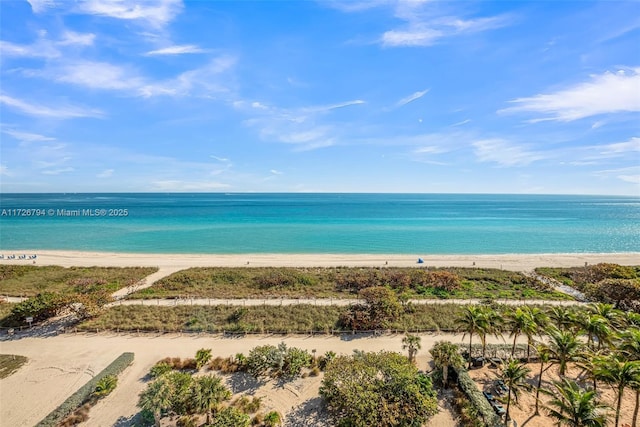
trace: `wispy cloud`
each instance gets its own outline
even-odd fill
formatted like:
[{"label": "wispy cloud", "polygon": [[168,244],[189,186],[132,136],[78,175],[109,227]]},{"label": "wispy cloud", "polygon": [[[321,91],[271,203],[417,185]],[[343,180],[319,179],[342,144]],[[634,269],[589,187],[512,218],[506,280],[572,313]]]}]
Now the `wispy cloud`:
[{"label": "wispy cloud", "polygon": [[65,119],[87,117],[101,118],[105,114],[99,110],[70,105],[59,104],[54,107],[31,103],[2,94],[0,97],[0,103],[15,110],[19,111],[27,115],[41,117],[59,119]]},{"label": "wispy cloud", "polygon": [[486,139],[477,141],[472,143],[476,157],[481,162],[493,162],[506,167],[521,166],[525,166],[531,163],[546,158],[542,153],[530,150],[528,146],[515,144],[503,139]]},{"label": "wispy cloud", "polygon": [[634,184],[640,185],[640,166],[634,166],[630,167],[620,168],[616,169],[602,170],[594,172],[595,176],[607,178],[608,177],[614,177],[622,181],[627,182]]},{"label": "wispy cloud", "polygon": [[202,53],[206,52],[206,50],[194,45],[176,45],[170,46],[164,48],[151,51],[148,52],[144,55],[151,56],[176,55],[187,54],[191,54]]},{"label": "wispy cloud", "polygon": [[101,172],[97,174],[96,175],[97,178],[108,178],[112,176],[113,176],[114,170],[115,169],[106,169]]},{"label": "wispy cloud", "polygon": [[14,130],[10,129],[2,129],[2,133],[4,133],[11,136],[22,143],[42,142],[53,141],[55,140],[55,138],[42,135],[34,133],[24,132]]},{"label": "wispy cloud", "polygon": [[3,164],[0,164],[0,176],[5,176],[9,177],[13,175],[9,170],[7,166]]},{"label": "wispy cloud", "polygon": [[66,168],[53,169],[43,170],[41,173],[45,175],[58,175],[66,173],[74,172],[76,170],[72,167],[64,167]]},{"label": "wispy cloud", "polygon": [[270,172],[271,174],[276,175],[281,175],[284,173],[280,171],[275,169],[271,169]]},{"label": "wispy cloud", "polygon": [[0,55],[7,57],[19,57],[46,58],[48,59],[61,57],[64,53],[62,49],[71,46],[89,46],[93,45],[96,35],[92,33],[77,33],[69,30],[65,30],[59,39],[50,39],[45,31],[40,31],[37,40],[30,44],[20,44],[4,41],[0,41]]},{"label": "wispy cloud", "polygon": [[541,94],[530,97],[520,98],[511,101],[515,106],[497,111],[501,113],[530,112],[544,114],[548,117],[533,119],[532,122],[548,120],[561,121],[566,122],[603,114],[626,112],[640,112],[640,97],[638,93],[640,86],[640,67],[618,71],[614,73],[610,72],[592,76],[590,81],[577,84],[562,90],[547,94]]},{"label": "wispy cloud", "polygon": [[605,155],[612,155],[610,154],[620,155],[631,152],[640,152],[640,137],[633,137],[629,140],[624,142],[608,144],[600,147],[600,154]]},{"label": "wispy cloud", "polygon": [[86,0],[77,4],[73,11],[87,14],[107,17],[124,20],[136,21],[147,24],[156,28],[160,28],[164,26],[174,19],[183,9],[183,2],[180,0],[161,0],[153,2],[146,1],[112,0]]},{"label": "wispy cloud", "polygon": [[420,91],[414,92],[414,93],[398,101],[395,106],[397,108],[401,107],[421,98],[426,94],[428,93],[430,89],[426,89],[422,91]]}]

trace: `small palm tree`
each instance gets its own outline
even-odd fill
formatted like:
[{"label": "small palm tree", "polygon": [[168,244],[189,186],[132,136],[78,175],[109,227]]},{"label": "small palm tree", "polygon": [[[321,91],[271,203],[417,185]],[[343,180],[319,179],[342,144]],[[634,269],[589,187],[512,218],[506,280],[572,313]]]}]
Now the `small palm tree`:
[{"label": "small palm tree", "polygon": [[192,385],[191,392],[192,401],[198,413],[206,413],[206,423],[210,424],[210,417],[215,409],[219,406],[220,403],[231,398],[231,393],[224,385],[219,377],[211,375],[194,378],[195,380]]},{"label": "small palm tree", "polygon": [[99,380],[96,385],[94,392],[93,391],[92,396],[96,398],[101,398],[106,396],[110,394],[116,388],[117,384],[117,377],[114,375],[107,375]]},{"label": "small palm tree", "polygon": [[464,360],[459,351],[458,346],[448,341],[437,341],[430,351],[435,367],[442,370],[442,379],[443,385],[446,389],[448,382],[448,373],[449,367],[459,368],[464,365]]},{"label": "small palm tree", "polygon": [[597,341],[597,350],[601,349],[603,343],[608,344],[611,342],[612,332],[609,321],[601,315],[595,314],[585,314],[578,319],[581,328],[587,335],[587,346],[591,348],[591,350],[596,350],[595,341]]},{"label": "small palm tree", "polygon": [[567,330],[571,328],[575,325],[575,321],[573,311],[566,307],[562,306],[554,306],[550,308],[549,317],[552,324],[556,326],[559,330],[563,331]]},{"label": "small palm tree", "polygon": [[621,407],[624,390],[627,386],[635,385],[636,382],[640,382],[640,361],[630,361],[624,360],[619,356],[614,354],[609,356],[597,358],[594,362],[595,368],[594,373],[597,378],[612,385],[616,390],[616,400],[615,427],[618,427]]},{"label": "small palm tree", "polygon": [[516,342],[519,335],[524,333],[528,337],[533,335],[537,329],[534,320],[529,312],[521,308],[517,308],[517,309],[508,313],[506,322],[510,332],[510,337],[513,337],[513,342],[512,346],[511,357],[515,355]]},{"label": "small palm tree", "polygon": [[212,356],[212,350],[210,349],[206,349],[202,348],[202,349],[197,350],[195,359],[196,361],[196,365],[198,370],[202,368],[204,366],[211,360]]},{"label": "small palm tree", "polygon": [[153,413],[156,427],[160,427],[160,420],[163,412],[171,408],[172,396],[172,387],[166,377],[162,377],[149,384],[147,388],[140,394],[139,399],[138,406]]},{"label": "small palm tree", "polygon": [[527,337],[528,346],[527,347],[527,361],[530,361],[530,351],[534,346],[534,336],[536,335],[541,336],[544,332],[548,325],[549,319],[546,313],[537,307],[525,306],[524,309],[528,314],[532,322],[528,326],[528,328],[522,331]]},{"label": "small palm tree", "polygon": [[486,320],[485,321],[485,327],[479,333],[482,343],[482,354],[483,364],[485,357],[486,353],[487,335],[490,334],[494,335],[496,337],[502,337],[502,327],[504,322],[502,314],[495,310],[490,307],[483,307],[484,316]]},{"label": "small palm tree", "polygon": [[524,389],[528,389],[526,379],[531,370],[518,360],[511,358],[503,367],[500,377],[508,388],[507,404],[506,411],[505,424],[506,426],[510,419],[510,411],[511,397],[513,396],[517,403],[519,394]]},{"label": "small palm tree", "polygon": [[567,363],[571,361],[575,361],[579,354],[582,348],[582,344],[578,340],[574,333],[568,330],[559,330],[554,327],[549,329],[548,335],[549,339],[547,347],[551,362],[552,361],[559,364],[559,374],[564,377],[566,370]]},{"label": "small palm tree", "polygon": [[407,333],[402,340],[402,346],[403,350],[407,350],[408,354],[408,358],[410,362],[415,363],[415,357],[417,353],[421,348],[421,339],[419,336],[410,334]]},{"label": "small palm tree", "polygon": [[467,334],[469,337],[468,367],[471,368],[472,354],[472,340],[474,335],[478,335],[487,328],[487,322],[486,317],[481,307],[474,305],[465,306],[462,317],[456,320],[460,330],[463,331],[463,340]]},{"label": "small palm tree", "polygon": [[607,418],[605,412],[608,407],[600,403],[596,398],[596,392],[593,390],[583,390],[575,381],[564,378],[559,382],[554,383],[554,390],[545,392],[552,396],[552,400],[546,405],[549,415],[557,421],[558,426],[575,427],[605,427]]},{"label": "small palm tree", "polygon": [[[635,327],[631,327],[624,332],[621,336],[621,340],[618,347],[622,356],[624,356],[626,360],[632,361],[636,361],[640,360],[640,328]],[[632,427],[637,427],[637,423],[640,404],[640,382],[635,382],[630,385],[635,392],[635,399],[634,414],[632,420]]]}]

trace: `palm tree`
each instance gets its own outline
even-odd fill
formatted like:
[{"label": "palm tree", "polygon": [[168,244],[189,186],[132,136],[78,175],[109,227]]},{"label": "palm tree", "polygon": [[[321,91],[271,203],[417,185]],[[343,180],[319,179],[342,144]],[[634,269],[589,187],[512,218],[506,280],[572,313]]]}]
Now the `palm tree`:
[{"label": "palm tree", "polygon": [[566,307],[562,306],[554,306],[550,308],[549,317],[552,324],[556,326],[559,330],[564,331],[569,329],[574,326],[575,322],[573,311]]},{"label": "palm tree", "polygon": [[525,333],[527,337],[531,336],[532,337],[536,330],[536,326],[530,312],[527,311],[521,308],[517,308],[517,309],[508,313],[506,322],[508,327],[510,330],[510,337],[513,337],[513,342],[511,354],[512,358],[515,354],[516,342],[519,335]]},{"label": "palm tree", "polygon": [[502,369],[500,377],[508,388],[507,404],[506,411],[505,424],[506,426],[510,419],[510,410],[511,396],[513,395],[517,403],[519,394],[523,389],[527,388],[526,379],[531,370],[518,360],[511,358]]},{"label": "palm tree", "polygon": [[200,369],[210,361],[212,357],[212,351],[211,349],[207,349],[201,348],[203,349],[199,349],[196,353],[196,357],[195,357],[197,369]]},{"label": "palm tree", "polygon": [[169,381],[168,381],[166,377],[161,377],[148,385],[147,389],[142,392],[139,397],[138,407],[149,411],[153,413],[156,427],[160,427],[160,420],[163,412],[171,408],[172,396],[173,391]]},{"label": "palm tree", "polygon": [[589,304],[587,308],[592,314],[600,316],[604,318],[608,321],[611,326],[619,325],[622,320],[621,311],[616,309],[614,305],[599,302]]},{"label": "palm tree", "polygon": [[468,333],[469,339],[468,367],[471,368],[472,354],[472,339],[474,334],[479,334],[487,328],[487,324],[486,317],[482,308],[476,305],[470,305],[465,307],[462,317],[456,320],[456,322],[459,326],[460,330],[464,332],[463,340]]},{"label": "palm tree", "polygon": [[220,378],[212,375],[196,377],[191,390],[192,401],[198,413],[206,413],[206,424],[210,424],[210,417],[214,411],[222,401],[229,400],[231,397],[231,393],[223,384]]},{"label": "palm tree", "polygon": [[600,350],[603,343],[610,344],[612,335],[609,320],[598,314],[585,314],[578,319],[581,328],[587,335],[587,346],[591,348],[591,350],[595,350],[594,342],[598,341],[597,350]]},{"label": "palm tree", "polygon": [[459,368],[464,365],[464,360],[460,354],[458,346],[448,341],[437,341],[430,351],[435,367],[442,370],[442,377],[443,385],[446,389],[448,381],[448,371],[449,367]]},{"label": "palm tree", "polygon": [[[640,360],[640,328],[632,327],[625,331],[621,336],[621,341],[618,348],[623,356],[630,361],[636,361]],[[635,392],[635,399],[634,414],[632,420],[632,427],[637,427],[637,422],[640,405],[640,381],[630,385]]]},{"label": "palm tree", "polygon": [[547,327],[549,322],[549,319],[545,312],[538,308],[537,307],[525,306],[524,309],[528,314],[532,322],[527,329],[522,332],[527,336],[528,345],[527,348],[527,360],[530,360],[530,351],[534,346],[534,335],[539,335],[540,337]]},{"label": "palm tree", "polygon": [[415,363],[415,357],[417,353],[421,348],[421,339],[419,336],[410,334],[407,333],[402,340],[402,349],[408,351],[408,358],[411,363]]},{"label": "palm tree", "polygon": [[559,364],[559,372],[560,376],[564,377],[566,371],[567,363],[571,361],[575,361],[582,347],[582,345],[573,332],[567,330],[561,331],[554,327],[551,327],[548,334],[549,337],[548,350],[551,362],[552,361]]},{"label": "palm tree", "polygon": [[485,360],[486,348],[486,340],[487,334],[492,334],[496,337],[502,337],[502,327],[504,322],[502,314],[495,310],[490,307],[483,307],[482,311],[483,310],[486,321],[485,322],[485,328],[478,333],[480,337],[482,342],[482,355],[483,365]]},{"label": "palm tree", "polygon": [[619,356],[614,354],[609,356],[596,358],[594,361],[595,367],[594,373],[597,378],[612,385],[616,390],[616,404],[615,427],[618,427],[623,394],[625,388],[640,381],[640,361],[626,361]]},{"label": "palm tree", "polygon": [[606,423],[606,416],[605,411],[608,407],[600,403],[596,398],[596,392],[593,390],[585,390],[579,387],[575,381],[564,378],[559,382],[554,383],[554,392],[548,391],[545,392],[553,397],[546,407],[550,417],[554,418],[557,422],[558,426],[575,427],[605,427]]},{"label": "palm tree", "polygon": [[545,371],[551,367],[551,364],[545,368],[545,364],[549,362],[549,353],[548,348],[544,345],[540,344],[536,348],[540,362],[540,369],[538,377],[538,381],[536,389],[536,398],[535,411],[534,415],[536,416],[540,414],[539,411],[539,396],[541,388],[542,382],[542,376]]}]

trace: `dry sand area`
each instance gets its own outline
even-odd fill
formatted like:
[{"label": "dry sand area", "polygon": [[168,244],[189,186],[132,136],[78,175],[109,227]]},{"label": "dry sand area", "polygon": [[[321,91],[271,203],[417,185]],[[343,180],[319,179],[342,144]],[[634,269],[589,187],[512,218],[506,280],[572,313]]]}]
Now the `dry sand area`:
[{"label": "dry sand area", "polygon": [[[170,272],[191,267],[212,267],[216,266],[233,267],[249,266],[254,267],[321,267],[344,266],[382,266],[407,267],[418,266],[499,268],[516,271],[529,271],[542,266],[568,267],[605,262],[617,263],[623,265],[635,265],[640,263],[640,253],[575,254],[515,254],[493,255],[428,255],[418,254],[412,255],[334,254],[237,254],[231,255],[201,254],[143,254],[39,250],[27,249],[23,250],[0,250],[5,256],[0,262],[4,264],[31,264],[35,260],[5,259],[8,254],[37,254],[36,265],[83,266],[153,266]],[[417,264],[417,258],[423,258],[424,264]]]},{"label": "dry sand area", "polygon": [[[168,335],[151,335],[64,334],[46,338],[33,337],[0,341],[0,353],[26,355],[30,361],[17,372],[0,381],[0,426],[33,426],[124,351],[135,352],[135,361],[120,375],[117,389],[91,410],[87,426],[98,427],[124,426],[139,410],[136,406],[138,394],[146,387],[143,379],[153,364],[164,357],[193,357],[199,348],[212,348],[214,356],[230,356],[242,351],[246,355],[254,346],[284,342],[288,345],[316,351],[318,355],[330,350],[340,354],[351,354],[354,349],[369,351],[389,350],[402,352],[402,335],[390,335],[373,338],[347,335],[343,337],[257,336],[242,338],[228,338],[211,335],[190,336]],[[282,388],[270,383],[257,387],[249,382],[234,380],[234,393],[248,388],[255,396],[263,396],[263,410],[279,410],[285,417],[289,426],[315,426],[327,421],[324,413],[318,412],[320,376],[292,381]],[[462,335],[438,334],[423,334],[418,363],[421,369],[427,369],[428,350],[436,341],[444,339],[460,342]],[[439,406],[443,409],[429,425],[433,426],[455,426],[454,421],[445,401],[441,400]]]},{"label": "dry sand area", "polygon": [[[534,417],[535,401],[535,389],[531,392],[523,391],[520,395],[517,403],[513,400],[510,408],[511,416],[517,423],[518,427],[547,427],[555,425],[553,419],[548,416],[542,405],[552,399],[550,397],[541,393],[540,415]],[[498,373],[498,369],[486,367],[469,371],[470,376],[476,381],[480,390],[492,391],[494,382]],[[629,388],[624,391],[620,420],[620,426],[631,425],[635,403],[635,392]],[[616,394],[608,384],[598,383],[599,399],[604,403],[610,406],[608,427],[614,425]],[[543,373],[542,387],[550,390],[554,388],[551,382],[560,380],[557,366],[553,366]],[[580,376],[582,371],[577,367],[570,365],[566,373],[566,378],[577,379],[582,386],[591,387],[591,382]],[[526,364],[531,371],[527,382],[533,387],[537,386],[538,376],[540,365],[536,363]]]}]

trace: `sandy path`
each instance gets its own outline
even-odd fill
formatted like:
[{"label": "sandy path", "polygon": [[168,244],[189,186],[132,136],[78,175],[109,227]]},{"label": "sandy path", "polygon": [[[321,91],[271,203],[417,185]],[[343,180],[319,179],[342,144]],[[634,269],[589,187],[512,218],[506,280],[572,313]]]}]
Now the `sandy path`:
[{"label": "sandy path", "polygon": [[129,294],[149,287],[159,280],[176,272],[180,270],[180,267],[161,267],[158,271],[146,277],[135,284],[124,288],[120,289],[112,294],[112,297],[117,300],[125,297]]},{"label": "sandy path", "polygon": [[[174,268],[179,269],[200,266],[225,266],[230,267],[249,266],[254,267],[303,266],[316,267],[345,266],[392,266],[401,267],[424,266],[447,266],[497,268],[518,271],[528,271],[541,266],[569,267],[602,262],[610,262],[625,265],[640,264],[640,253],[570,254],[515,254],[493,255],[439,255],[331,254],[176,254],[143,254],[40,250],[29,249],[8,251],[0,248],[0,254],[6,255],[4,259],[0,259],[1,264],[31,264],[34,260],[6,259],[7,254],[37,254],[36,265],[87,266],[154,266],[162,268]],[[417,264],[418,256],[424,260],[424,264]]]},{"label": "sandy path", "polygon": [[[303,336],[252,336],[241,338],[225,338],[218,335],[182,336],[172,334],[143,336],[107,334],[65,334],[54,337],[13,339],[0,342],[0,353],[26,355],[29,359],[28,364],[9,377],[0,381],[0,418],[2,426],[34,425],[62,402],[93,375],[101,370],[123,352],[130,351],[135,353],[135,361],[121,377],[117,389],[101,403],[91,410],[89,426],[112,426],[122,419],[129,419],[139,411],[136,407],[138,393],[145,387],[142,379],[155,362],[167,356],[192,357],[199,348],[212,348],[214,356],[229,356],[241,352],[247,354],[254,346],[269,344],[276,345],[281,342],[321,354],[329,350],[348,355],[355,349],[370,351],[388,350],[402,352],[402,335],[387,335],[375,338],[347,335],[342,337],[328,336],[313,337]],[[437,340],[461,341],[462,335],[429,333],[421,334],[422,344],[418,366],[425,370],[428,351]],[[489,342],[502,342],[490,337]]]}]

